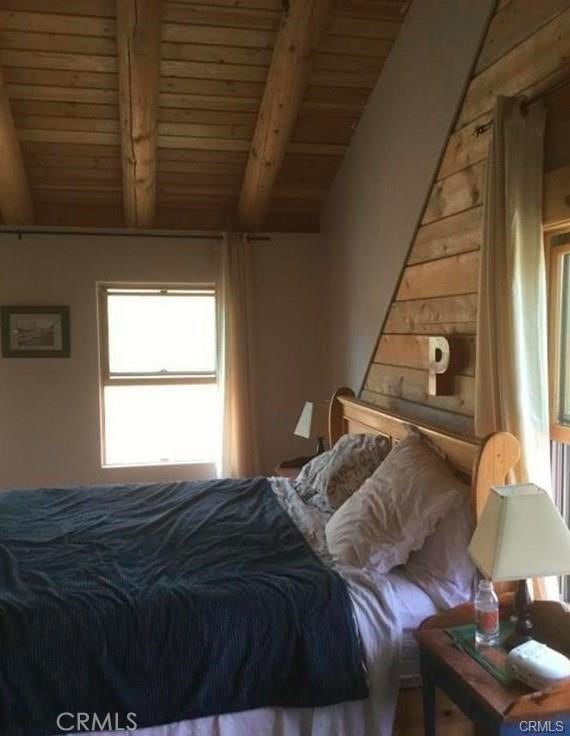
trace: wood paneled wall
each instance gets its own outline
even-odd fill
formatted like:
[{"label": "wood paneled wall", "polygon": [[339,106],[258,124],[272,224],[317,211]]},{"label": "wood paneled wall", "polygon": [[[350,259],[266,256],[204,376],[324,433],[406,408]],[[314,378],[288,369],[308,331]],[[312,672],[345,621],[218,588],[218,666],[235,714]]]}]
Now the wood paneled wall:
[{"label": "wood paneled wall", "polygon": [[[550,222],[570,218],[570,83],[560,86],[570,75],[570,0],[501,0],[492,18],[453,130],[448,141],[415,238],[373,356],[361,395],[365,401],[464,435],[473,435],[476,325],[478,302],[479,254],[483,232],[482,205],[484,194],[486,161],[491,131],[475,136],[475,129],[491,120],[495,99],[499,95],[523,94],[532,97],[544,93],[549,110],[545,152],[545,215]],[[453,396],[428,396],[427,335],[453,335],[459,342],[464,358]]]}]

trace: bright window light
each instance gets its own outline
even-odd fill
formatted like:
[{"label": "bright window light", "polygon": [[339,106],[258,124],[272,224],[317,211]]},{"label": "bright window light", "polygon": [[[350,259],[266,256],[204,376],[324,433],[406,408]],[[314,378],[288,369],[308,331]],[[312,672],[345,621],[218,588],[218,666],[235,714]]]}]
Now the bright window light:
[{"label": "bright window light", "polygon": [[562,257],[561,270],[561,288],[560,339],[558,373],[559,396],[558,419],[561,425],[570,426],[570,371],[568,363],[568,356],[570,352],[570,254],[566,254]]},{"label": "bright window light", "polygon": [[216,385],[166,385],[162,386],[106,386],[104,390],[106,463],[110,465],[160,464],[165,463],[216,462],[219,448],[218,390]]},{"label": "bright window light", "polygon": [[103,395],[103,443],[104,465],[139,465],[148,464],[215,463],[219,456],[221,430],[219,393],[217,379],[216,303],[214,289],[128,287],[103,287],[100,292],[101,306],[101,356]]},{"label": "bright window light", "polygon": [[146,374],[171,372],[184,373],[215,373],[216,364],[215,295],[141,294],[109,293],[107,303],[109,352],[109,368],[111,374]]}]

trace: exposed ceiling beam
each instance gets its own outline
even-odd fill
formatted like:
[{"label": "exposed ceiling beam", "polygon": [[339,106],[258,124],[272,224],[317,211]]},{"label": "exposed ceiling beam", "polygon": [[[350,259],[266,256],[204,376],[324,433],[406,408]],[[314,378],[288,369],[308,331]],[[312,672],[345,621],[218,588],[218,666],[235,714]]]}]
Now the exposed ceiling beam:
[{"label": "exposed ceiling beam", "polygon": [[238,209],[238,216],[241,226],[249,230],[260,228],[267,212],[273,187],[286,151],[310,75],[313,57],[326,25],[332,0],[290,0],[289,10],[284,13],[274,49],[242,185]]},{"label": "exposed ceiling beam", "polygon": [[0,208],[5,225],[21,225],[32,224],[34,219],[34,211],[30,189],[11,110],[10,103],[3,77],[0,71]]},{"label": "exposed ceiling beam", "polygon": [[117,0],[117,37],[119,84],[119,98],[121,125],[121,142],[123,177],[123,195],[126,226],[148,228],[153,225],[156,203],[156,155],[160,65],[161,0]]}]

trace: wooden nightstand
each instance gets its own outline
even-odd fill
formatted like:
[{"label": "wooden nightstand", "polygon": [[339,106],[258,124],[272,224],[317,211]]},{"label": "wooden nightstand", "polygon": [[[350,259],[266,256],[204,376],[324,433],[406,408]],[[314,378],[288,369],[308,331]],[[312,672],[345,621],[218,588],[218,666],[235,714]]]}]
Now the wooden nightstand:
[{"label": "wooden nightstand", "polygon": [[[425,736],[436,736],[435,711],[435,688],[440,689],[457,705],[476,727],[475,733],[487,736],[522,733],[516,726],[522,721],[531,720],[543,722],[550,721],[553,728],[556,723],[570,718],[570,685],[566,684],[547,694],[533,692],[521,683],[515,683],[507,686],[498,681],[467,653],[459,649],[444,629],[451,626],[461,625],[474,620],[473,607],[469,604],[448,613],[430,617],[414,635],[420,647],[420,659],[423,682],[423,693]],[[506,652],[497,651],[497,660],[505,659]],[[502,617],[508,613],[508,606],[502,606]],[[535,603],[536,611],[541,606]]]},{"label": "wooden nightstand", "polygon": [[304,456],[300,456],[289,460],[283,461],[275,467],[273,471],[275,476],[282,476],[294,480],[297,476],[304,465],[314,458],[310,456],[306,457]]},{"label": "wooden nightstand", "polygon": [[284,467],[279,465],[274,468],[273,472],[275,476],[279,476],[288,478],[292,480],[296,478],[300,471],[302,467]]}]

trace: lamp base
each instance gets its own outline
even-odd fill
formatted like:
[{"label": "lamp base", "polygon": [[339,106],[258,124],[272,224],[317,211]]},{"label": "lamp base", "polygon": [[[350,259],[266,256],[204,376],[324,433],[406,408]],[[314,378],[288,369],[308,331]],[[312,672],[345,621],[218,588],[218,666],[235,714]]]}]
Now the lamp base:
[{"label": "lamp base", "polygon": [[530,598],[526,579],[518,581],[514,602],[514,610],[516,617],[515,629],[511,635],[505,640],[504,645],[508,651],[532,639],[533,624],[531,623],[529,608]]},{"label": "lamp base", "polygon": [[321,436],[317,438],[317,442],[316,455],[320,455],[321,454],[325,451],[324,438]]}]

